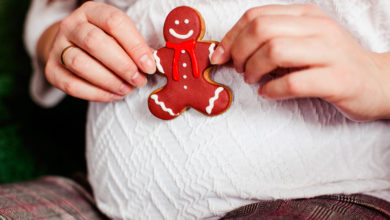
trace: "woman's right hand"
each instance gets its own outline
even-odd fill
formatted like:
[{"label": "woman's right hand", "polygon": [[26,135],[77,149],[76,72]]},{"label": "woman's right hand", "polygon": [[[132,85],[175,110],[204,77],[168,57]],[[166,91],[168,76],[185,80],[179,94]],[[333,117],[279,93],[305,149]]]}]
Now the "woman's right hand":
[{"label": "woman's right hand", "polygon": [[[72,96],[91,101],[104,102],[118,100],[131,93],[134,87],[140,87],[146,84],[146,77],[140,72],[149,73],[154,73],[156,68],[151,49],[137,30],[130,18],[121,10],[103,3],[87,2],[63,20],[50,28],[44,33],[39,41],[37,49],[40,56],[46,64],[45,73],[47,80],[54,86]],[[68,48],[64,54],[63,50],[71,45],[75,46]],[[63,65],[60,57],[63,52]]]}]

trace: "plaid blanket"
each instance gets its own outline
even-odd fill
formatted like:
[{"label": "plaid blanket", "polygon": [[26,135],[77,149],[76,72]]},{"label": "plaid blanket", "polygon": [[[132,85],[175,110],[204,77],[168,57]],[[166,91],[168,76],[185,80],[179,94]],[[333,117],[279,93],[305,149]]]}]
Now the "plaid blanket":
[{"label": "plaid blanket", "polygon": [[324,196],[308,199],[285,200],[265,201],[247,205],[239,208],[228,213],[221,220],[249,220],[262,219],[271,220],[276,219],[280,220],[285,219],[301,219],[324,220],[332,219],[333,220],[364,220],[369,219],[373,220],[390,219],[390,203],[380,199],[371,196],[360,194],[356,194],[352,195],[334,195]]},{"label": "plaid blanket", "polygon": [[[91,194],[77,183],[71,180],[60,177],[45,177],[34,181],[2,185],[0,187],[0,220],[19,219],[25,220],[52,219],[81,220],[97,220],[108,219],[104,215],[100,213],[95,204]],[[377,220],[384,219],[390,219],[390,203],[380,199],[371,196],[360,194],[352,195],[334,195],[324,196],[307,199],[285,200],[263,201],[241,207],[226,214],[221,220],[248,220],[263,219],[268,220],[279,219],[313,219],[317,220],[338,219],[342,220],[347,219],[373,219]]]},{"label": "plaid blanket", "polygon": [[11,219],[22,220],[53,219],[80,220],[96,220],[107,219],[97,209],[91,195],[86,190],[76,183],[71,180],[60,177],[45,177],[35,181],[13,184],[8,184],[0,186],[0,220],[7,220]]}]

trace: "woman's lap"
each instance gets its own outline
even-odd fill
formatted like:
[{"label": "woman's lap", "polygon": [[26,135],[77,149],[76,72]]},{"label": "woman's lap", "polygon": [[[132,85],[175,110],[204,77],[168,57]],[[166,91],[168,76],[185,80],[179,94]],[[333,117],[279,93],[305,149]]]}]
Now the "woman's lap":
[{"label": "woman's lap", "polygon": [[355,194],[351,195],[333,195],[323,196],[307,199],[286,200],[264,201],[241,207],[226,214],[222,219],[227,220],[233,219],[238,220],[263,219],[335,219],[390,219],[390,203],[381,199],[362,194]]},{"label": "woman's lap", "polygon": [[34,181],[19,183],[0,185],[0,220],[11,219],[35,220],[36,219],[60,219],[83,220],[87,219],[96,220],[107,219],[97,209],[91,194],[77,183],[68,179],[60,177],[45,177]]},{"label": "woman's lap", "polygon": [[[7,184],[0,186],[0,220],[7,219],[88,219],[94,220],[107,219],[104,215],[99,212],[90,193],[74,181],[60,177],[45,177],[34,181],[21,183]],[[390,219],[390,203],[375,197],[361,194],[355,194],[353,195],[331,195],[307,199],[285,200],[263,201],[241,207],[226,214],[222,219],[238,219],[242,220],[257,219]]]}]

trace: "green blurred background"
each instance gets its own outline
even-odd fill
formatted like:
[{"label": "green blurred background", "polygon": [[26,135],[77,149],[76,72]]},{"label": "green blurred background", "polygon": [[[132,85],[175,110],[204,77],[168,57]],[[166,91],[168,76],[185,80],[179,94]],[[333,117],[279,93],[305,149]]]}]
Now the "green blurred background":
[{"label": "green blurred background", "polygon": [[70,176],[78,171],[85,172],[84,144],[85,140],[84,133],[87,102],[67,97],[60,105],[50,109],[43,109],[34,104],[31,100],[28,93],[28,85],[31,72],[31,67],[29,58],[26,54],[22,40],[24,18],[30,2],[29,0],[0,0],[0,183],[29,180],[42,175],[55,175]]}]

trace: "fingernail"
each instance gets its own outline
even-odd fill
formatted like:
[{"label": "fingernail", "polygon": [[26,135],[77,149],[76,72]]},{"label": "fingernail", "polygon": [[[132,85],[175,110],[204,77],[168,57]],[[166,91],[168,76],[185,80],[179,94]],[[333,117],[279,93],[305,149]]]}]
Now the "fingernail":
[{"label": "fingernail", "polygon": [[124,98],[124,97],[119,95],[113,94],[111,94],[111,99],[114,100],[120,100]]},{"label": "fingernail", "polygon": [[142,68],[145,72],[145,73],[150,74],[154,74],[152,73],[156,72],[156,65],[155,67],[153,59],[149,56],[145,54],[146,55],[143,55],[140,59],[140,64]]},{"label": "fingernail", "polygon": [[262,98],[267,99],[268,98],[264,92],[263,87],[264,86],[260,86],[258,90],[258,93]]},{"label": "fingernail", "polygon": [[220,44],[215,50],[211,58],[211,64],[218,64],[222,63],[222,60],[224,52],[225,52],[223,47]]},{"label": "fingernail", "polygon": [[261,95],[262,95],[263,89],[263,87],[261,85],[258,90],[258,94]]},{"label": "fingernail", "polygon": [[130,93],[132,90],[132,89],[128,84],[124,83],[120,86],[119,91],[119,93],[122,95],[126,95]]},{"label": "fingernail", "polygon": [[235,66],[235,69],[237,73],[243,73],[244,71],[245,70],[241,67],[237,66]]},{"label": "fingernail", "polygon": [[136,86],[137,87],[141,87],[146,84],[146,77],[141,74],[137,71],[132,77],[131,79],[132,85]]},{"label": "fingernail", "polygon": [[244,82],[247,84],[249,84],[248,78],[246,77],[244,77]]},{"label": "fingernail", "polygon": [[245,83],[250,84],[254,84],[255,82],[249,77],[245,76],[244,79]]}]

